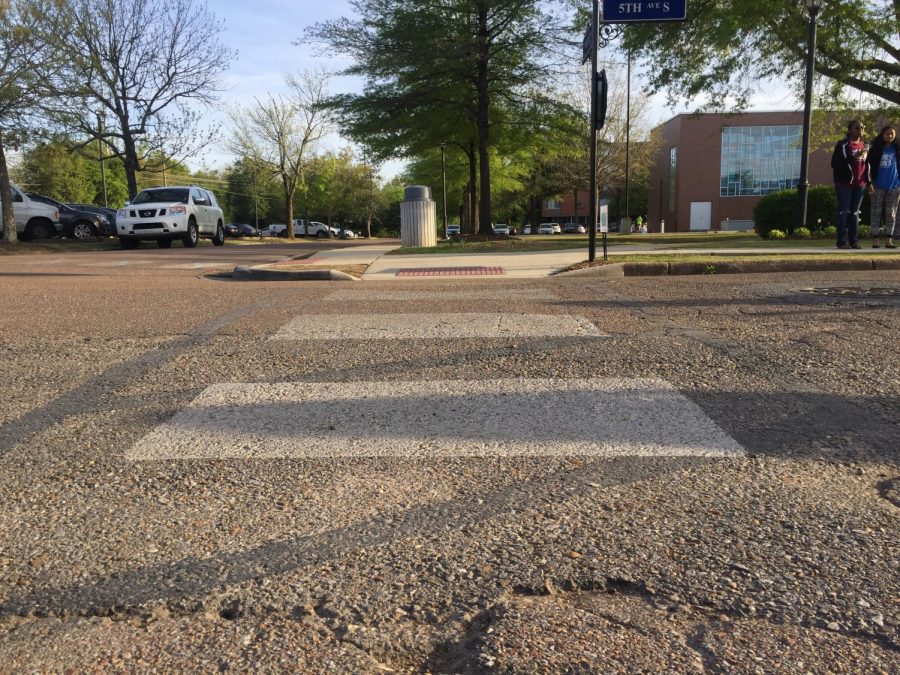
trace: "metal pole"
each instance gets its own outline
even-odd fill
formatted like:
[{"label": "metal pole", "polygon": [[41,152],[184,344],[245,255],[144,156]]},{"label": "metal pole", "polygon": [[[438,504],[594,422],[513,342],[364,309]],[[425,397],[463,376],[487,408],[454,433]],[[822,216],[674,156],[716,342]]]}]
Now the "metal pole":
[{"label": "metal pole", "polygon": [[590,127],[590,173],[589,216],[589,262],[594,262],[596,258],[597,192],[597,176],[596,172],[597,160],[597,138],[596,119],[598,102],[597,97],[597,75],[599,31],[599,0],[592,0],[592,33],[591,56],[591,104]]},{"label": "metal pole", "polygon": [[[624,192],[625,210],[625,217],[630,220],[629,197],[630,154],[630,94],[631,72],[631,53],[629,48],[627,56],[627,83],[626,106],[626,138],[625,179]],[[619,232],[621,233],[621,216],[620,219],[620,228]]]},{"label": "metal pole", "polygon": [[96,112],[98,123],[98,141],[99,161],[100,165],[102,186],[104,203],[104,207],[108,208],[107,186],[105,172],[105,167],[103,153],[103,146],[101,138],[103,131],[101,114]]},{"label": "metal pole", "polygon": [[805,227],[807,218],[808,186],[808,162],[814,68],[814,57],[816,45],[816,18],[818,11],[818,7],[808,6],[809,17],[808,32],[808,47],[806,67],[806,77],[804,101],[804,107],[800,175],[798,189],[797,227]]},{"label": "metal pole", "polygon": [[442,184],[443,217],[444,235],[445,239],[448,235],[447,234],[448,219],[447,214],[447,195],[446,182],[445,159],[445,143],[441,143],[440,147],[441,149],[441,162]]}]

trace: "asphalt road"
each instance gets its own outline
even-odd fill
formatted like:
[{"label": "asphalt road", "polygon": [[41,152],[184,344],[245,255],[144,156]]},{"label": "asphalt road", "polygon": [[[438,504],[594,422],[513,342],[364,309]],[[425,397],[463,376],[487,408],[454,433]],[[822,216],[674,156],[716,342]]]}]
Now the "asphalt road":
[{"label": "asphalt road", "polygon": [[896,672],[900,657],[900,466],[900,272],[604,279],[450,279],[383,282],[237,282],[203,276],[213,265],[282,260],[288,251],[277,246],[1,257],[0,262],[0,392],[0,670],[7,671],[474,671]]}]

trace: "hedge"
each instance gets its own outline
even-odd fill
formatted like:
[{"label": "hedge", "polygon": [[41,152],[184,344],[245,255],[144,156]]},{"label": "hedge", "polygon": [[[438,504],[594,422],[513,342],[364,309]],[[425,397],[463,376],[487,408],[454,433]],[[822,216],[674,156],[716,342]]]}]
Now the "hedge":
[{"label": "hedge", "polygon": [[[756,232],[765,239],[771,229],[779,229],[791,235],[796,227],[797,207],[797,189],[791,189],[770,194],[761,198],[754,209],[753,219]],[[819,235],[824,228],[836,225],[837,200],[834,187],[821,185],[809,187],[807,206],[807,228]],[[861,209],[861,222],[867,223],[869,219],[870,205],[868,193],[864,193]]]}]

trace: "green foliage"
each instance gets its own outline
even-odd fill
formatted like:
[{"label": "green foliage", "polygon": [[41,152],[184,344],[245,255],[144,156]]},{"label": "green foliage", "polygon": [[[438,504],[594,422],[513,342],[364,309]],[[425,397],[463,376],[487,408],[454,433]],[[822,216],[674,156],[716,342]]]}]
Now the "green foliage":
[{"label": "green foliage", "polygon": [[795,229],[791,234],[792,237],[799,239],[811,239],[812,235],[811,231],[805,227],[801,227]]},{"label": "green foliage", "polygon": [[837,230],[836,226],[830,226],[823,227],[822,231],[822,235],[826,237],[834,238],[837,234]]},{"label": "green foliage", "polygon": [[716,269],[715,265],[710,264],[705,266],[703,274],[707,275],[712,275],[716,274]]},{"label": "green foliage", "polygon": [[786,234],[782,230],[776,229],[770,229],[767,234],[767,238],[771,240],[782,240],[786,238]]},{"label": "green foliage", "polygon": [[[625,35],[625,45],[647,61],[651,89],[668,91],[671,99],[693,100],[703,96],[712,107],[721,109],[736,99],[738,108],[744,107],[757,82],[770,78],[792,80],[800,90],[804,75],[803,62],[807,37],[808,14],[805,3],[779,0],[731,0],[727,2],[693,2],[690,7],[690,20],[682,23],[632,25]],[[820,11],[818,19],[816,70],[823,79],[855,88],[900,105],[900,79],[896,43],[898,15],[894,0],[829,0]]]},{"label": "green foliage", "polygon": [[871,226],[864,224],[860,224],[858,227],[858,237],[862,239],[866,239],[871,238]]},{"label": "green foliage", "polygon": [[[760,237],[766,238],[771,229],[777,228],[791,234],[796,226],[798,193],[796,189],[776,192],[762,197],[754,208],[753,220],[755,230]],[[807,223],[812,224],[814,229],[819,229],[827,224],[833,223],[836,215],[837,203],[834,188],[827,186],[813,186],[808,190],[807,201]]]},{"label": "green foliage", "polygon": [[[79,151],[71,141],[59,140],[30,147],[24,151],[18,178],[26,190],[39,193],[64,202],[104,204],[102,178],[98,155],[88,156],[88,147]],[[127,200],[127,186],[124,169],[119,161],[104,161],[106,183],[107,203],[115,209]]]}]

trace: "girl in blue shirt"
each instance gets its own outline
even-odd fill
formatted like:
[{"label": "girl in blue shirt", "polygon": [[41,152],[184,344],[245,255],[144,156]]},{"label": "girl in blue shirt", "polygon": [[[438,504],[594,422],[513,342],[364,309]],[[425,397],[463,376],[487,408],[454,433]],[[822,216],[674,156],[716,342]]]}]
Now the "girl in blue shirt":
[{"label": "girl in blue shirt", "polygon": [[869,187],[871,198],[871,225],[873,241],[873,248],[879,248],[880,226],[882,212],[884,216],[883,235],[886,239],[886,248],[896,248],[892,238],[898,235],[897,220],[898,202],[900,202],[900,173],[898,173],[898,158],[900,158],[900,141],[893,126],[885,126],[871,144],[867,159],[871,181]]}]

